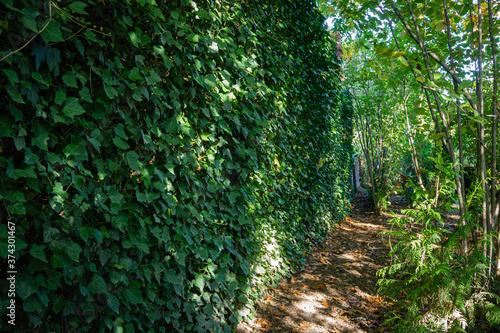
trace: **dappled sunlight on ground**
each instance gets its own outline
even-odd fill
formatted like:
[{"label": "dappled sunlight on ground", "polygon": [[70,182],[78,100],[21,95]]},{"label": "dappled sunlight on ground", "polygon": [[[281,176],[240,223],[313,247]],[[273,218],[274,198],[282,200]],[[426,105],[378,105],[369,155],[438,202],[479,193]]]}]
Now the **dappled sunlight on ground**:
[{"label": "dappled sunlight on ground", "polygon": [[[255,318],[248,323],[242,323],[238,328],[238,332],[360,332],[383,332],[387,329],[381,326],[385,315],[392,306],[377,294],[377,270],[389,264],[387,237],[383,238],[379,232],[390,230],[387,221],[393,216],[389,213],[376,218],[364,195],[357,195],[354,204],[354,216],[346,218],[310,256],[306,264],[290,278],[281,282],[277,288],[271,289],[258,303]],[[398,213],[401,206],[401,200],[396,198],[395,202],[390,208]]]}]

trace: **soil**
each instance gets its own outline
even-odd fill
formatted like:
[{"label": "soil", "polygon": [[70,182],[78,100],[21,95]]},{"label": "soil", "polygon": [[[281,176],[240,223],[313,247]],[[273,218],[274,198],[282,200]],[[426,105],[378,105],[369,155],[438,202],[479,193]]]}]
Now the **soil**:
[{"label": "soil", "polygon": [[[353,217],[345,218],[318,248],[314,248],[306,264],[297,272],[290,277],[281,281],[277,288],[270,289],[257,304],[255,316],[251,321],[240,324],[237,329],[238,333],[259,332],[353,332],[357,333],[368,332],[388,332],[390,328],[382,326],[388,312],[392,310],[393,304],[377,294],[377,270],[390,264],[388,237],[379,233],[391,229],[387,222],[392,217],[388,212],[377,218],[365,193],[358,193],[353,202]],[[391,205],[388,209],[398,213],[407,206],[404,197],[396,196],[391,198]]]}]

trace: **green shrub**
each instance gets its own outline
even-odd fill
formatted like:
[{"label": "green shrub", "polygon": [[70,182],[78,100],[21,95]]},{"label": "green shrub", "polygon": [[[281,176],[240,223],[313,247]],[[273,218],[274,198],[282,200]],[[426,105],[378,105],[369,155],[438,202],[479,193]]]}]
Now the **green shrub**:
[{"label": "green shrub", "polygon": [[[288,272],[293,259],[299,259],[315,240],[321,238],[334,220],[347,214],[352,130],[348,102],[341,110],[335,42],[323,28],[323,19],[310,1],[243,2],[126,0],[67,1],[3,0],[0,27],[0,198],[0,218],[16,224],[16,325],[13,331],[64,332],[144,331],[229,332],[230,327],[249,314],[255,294],[251,288]],[[0,316],[5,317],[8,284],[1,281]],[[2,246],[0,250],[3,271],[10,253]],[[9,233],[2,222],[0,241],[5,244]]]},{"label": "green shrub", "polygon": [[[392,317],[386,320],[386,324],[393,328],[398,332],[460,332],[471,331],[484,316],[491,326],[498,325],[500,320],[497,296],[487,291],[485,284],[489,260],[483,253],[486,240],[482,239],[475,243],[469,243],[467,252],[462,248],[463,240],[469,238],[475,228],[481,230],[475,219],[468,220],[466,225],[458,224],[453,232],[445,226],[443,218],[443,208],[449,207],[449,203],[446,199],[452,200],[450,193],[453,174],[451,165],[446,165],[439,155],[434,159],[436,170],[429,173],[429,178],[433,184],[441,184],[428,191],[423,191],[419,186],[414,186],[415,209],[403,210],[404,217],[395,215],[390,223],[392,231],[387,234],[396,241],[390,252],[393,263],[379,271],[379,292],[392,298],[398,300],[396,307],[402,310],[394,312]],[[444,199],[439,204],[435,197]]]}]

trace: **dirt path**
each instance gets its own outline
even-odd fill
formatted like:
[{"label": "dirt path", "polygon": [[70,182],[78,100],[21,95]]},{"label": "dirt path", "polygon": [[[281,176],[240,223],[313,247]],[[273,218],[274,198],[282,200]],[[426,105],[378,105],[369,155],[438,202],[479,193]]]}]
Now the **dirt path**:
[{"label": "dirt path", "polygon": [[[251,322],[242,324],[238,329],[239,333],[259,332],[386,332],[385,328],[381,327],[384,315],[390,310],[390,305],[377,295],[377,280],[376,271],[388,263],[388,249],[379,233],[389,228],[386,222],[390,218],[389,214],[377,218],[367,203],[366,196],[358,195],[354,201],[354,217],[346,219],[311,256],[306,265],[289,279],[281,282],[278,288],[273,289],[259,302],[255,318]],[[389,210],[399,210],[402,199],[395,197]]]}]

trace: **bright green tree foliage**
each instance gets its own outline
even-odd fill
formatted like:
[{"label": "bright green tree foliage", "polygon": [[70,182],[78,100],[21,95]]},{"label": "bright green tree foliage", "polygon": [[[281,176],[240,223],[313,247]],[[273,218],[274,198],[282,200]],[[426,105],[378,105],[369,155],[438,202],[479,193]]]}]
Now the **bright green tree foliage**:
[{"label": "bright green tree foliage", "polygon": [[[393,219],[390,235],[392,240],[391,265],[379,271],[380,292],[396,300],[399,310],[385,323],[392,329],[402,332],[444,332],[498,330],[500,322],[499,298],[500,292],[500,224],[498,220],[500,208],[498,129],[498,67],[499,1],[393,0],[320,0],[325,11],[332,14],[333,25],[355,36],[351,48],[356,56],[345,58],[353,60],[346,68],[348,85],[354,87],[356,98],[356,120],[361,116],[368,121],[356,121],[357,128],[362,124],[361,137],[368,167],[375,158],[365,152],[371,150],[375,156],[376,131],[368,132],[376,125],[371,99],[365,99],[370,90],[389,104],[381,104],[379,115],[390,114],[392,118],[379,127],[387,134],[392,128],[392,140],[407,143],[399,151],[389,148],[392,170],[397,170],[408,201],[413,201],[413,208],[403,212],[405,217]],[[448,231],[445,224],[454,203],[458,204],[458,224]],[[377,178],[372,176],[372,189],[376,188]],[[373,166],[368,174],[376,174]],[[400,160],[397,155],[409,157]]]},{"label": "bright green tree foliage", "polygon": [[[114,329],[118,332],[226,331],[250,312],[252,298],[256,296],[251,287],[287,272],[294,260],[325,234],[333,221],[347,214],[352,129],[349,102],[341,109],[337,70],[338,63],[334,39],[324,30],[323,19],[312,2],[257,1],[244,4],[235,0],[220,3],[185,1],[21,1],[3,0],[0,27],[0,192],[1,243],[5,245],[8,235],[4,220],[16,223],[16,252],[10,253],[2,245],[0,258],[16,255],[17,283],[17,331],[98,332]],[[6,280],[1,281],[0,315],[5,319]]]}]

